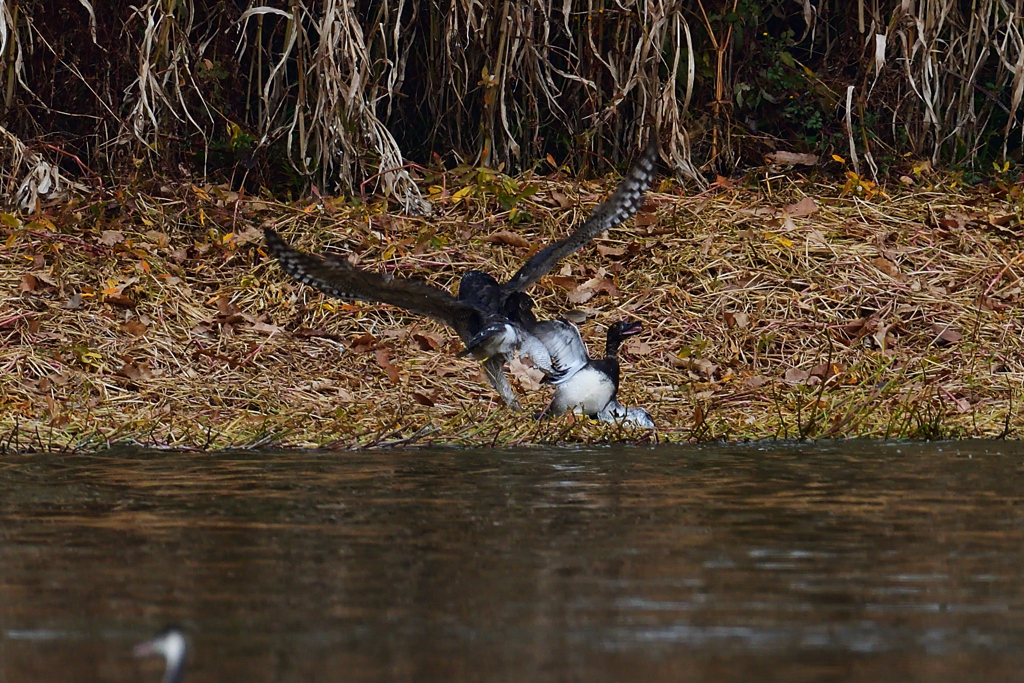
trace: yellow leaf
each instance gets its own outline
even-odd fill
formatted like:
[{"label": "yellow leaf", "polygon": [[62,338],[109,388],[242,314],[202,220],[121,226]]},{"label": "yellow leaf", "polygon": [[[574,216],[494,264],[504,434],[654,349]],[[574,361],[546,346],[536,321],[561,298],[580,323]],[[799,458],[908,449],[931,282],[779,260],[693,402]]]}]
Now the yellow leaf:
[{"label": "yellow leaf", "polygon": [[226,244],[227,243],[234,237],[234,233],[232,232],[228,232],[222,239],[222,243]]},{"label": "yellow leaf", "polygon": [[205,213],[201,208],[199,212],[199,217],[201,225],[205,228],[205,219],[206,221]]},{"label": "yellow leaf", "polygon": [[467,200],[474,187],[470,186],[466,186],[456,192],[453,196],[453,201],[457,202]]},{"label": "yellow leaf", "polygon": [[832,154],[832,159],[840,163],[845,163],[846,161],[843,157],[839,156],[840,155]]}]

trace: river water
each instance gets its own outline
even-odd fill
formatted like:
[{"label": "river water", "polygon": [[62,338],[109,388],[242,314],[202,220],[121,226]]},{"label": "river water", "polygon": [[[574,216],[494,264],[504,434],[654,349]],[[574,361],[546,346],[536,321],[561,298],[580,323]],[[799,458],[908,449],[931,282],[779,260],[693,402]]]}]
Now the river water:
[{"label": "river water", "polygon": [[0,681],[159,681],[163,664],[131,657],[131,646],[171,622],[185,625],[193,647],[187,681],[966,681],[1020,680],[1024,673],[1024,449],[1020,443],[976,442],[897,444],[844,442],[821,445],[768,444],[706,447],[686,446],[348,452],[253,452],[210,454],[131,450],[79,456],[31,455],[0,457]]}]

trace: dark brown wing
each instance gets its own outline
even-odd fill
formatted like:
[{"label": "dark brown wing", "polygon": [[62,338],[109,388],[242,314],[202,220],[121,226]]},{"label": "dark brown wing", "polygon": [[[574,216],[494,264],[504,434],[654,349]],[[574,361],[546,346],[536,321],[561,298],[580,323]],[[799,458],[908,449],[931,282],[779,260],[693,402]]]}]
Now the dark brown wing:
[{"label": "dark brown wing", "polygon": [[265,237],[271,252],[284,272],[300,282],[331,296],[341,299],[385,303],[399,307],[409,312],[435,319],[451,327],[466,344],[484,324],[484,315],[472,305],[459,301],[446,291],[419,280],[392,278],[358,268],[344,259],[330,256],[323,257],[301,252],[291,247],[272,228],[264,228]]},{"label": "dark brown wing", "polygon": [[656,164],[659,157],[659,147],[657,132],[653,130],[647,147],[608,200],[596,208],[585,222],[566,238],[543,249],[532,256],[501,289],[506,293],[522,291],[545,275],[562,259],[580,249],[599,234],[618,225],[636,213],[644,201],[644,194],[654,178]]}]

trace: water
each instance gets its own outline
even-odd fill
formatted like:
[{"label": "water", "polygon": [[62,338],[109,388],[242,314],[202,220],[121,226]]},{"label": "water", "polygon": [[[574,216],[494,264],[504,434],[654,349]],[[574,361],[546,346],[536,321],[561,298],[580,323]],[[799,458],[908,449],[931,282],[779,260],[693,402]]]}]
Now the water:
[{"label": "water", "polygon": [[983,681],[1021,679],[1024,656],[1024,447],[1009,442],[867,444],[510,450],[207,454],[129,451],[90,456],[10,456],[0,460],[0,681],[159,681],[162,665],[131,658],[131,646],[171,622],[184,623],[196,650],[186,681],[830,681]]}]

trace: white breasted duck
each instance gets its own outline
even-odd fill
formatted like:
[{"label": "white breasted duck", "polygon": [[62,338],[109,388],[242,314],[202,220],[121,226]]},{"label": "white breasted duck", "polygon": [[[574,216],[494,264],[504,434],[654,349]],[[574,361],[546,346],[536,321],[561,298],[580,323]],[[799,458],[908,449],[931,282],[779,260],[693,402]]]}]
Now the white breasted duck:
[{"label": "white breasted duck", "polygon": [[528,356],[547,374],[553,373],[546,346],[504,313],[509,297],[523,291],[546,274],[562,259],[580,249],[596,236],[618,225],[636,213],[652,180],[659,153],[657,134],[652,130],[649,144],[608,200],[596,208],[585,222],[567,237],[537,252],[504,284],[500,284],[490,275],[481,271],[469,271],[461,278],[457,300],[448,292],[421,280],[393,278],[358,268],[342,257],[312,255],[293,249],[270,227],[264,229],[267,245],[283,270],[293,278],[326,294],[343,299],[385,303],[440,321],[454,330],[466,346],[466,351],[482,362],[487,377],[506,405],[516,411],[521,408],[503,371],[506,360],[515,353]]},{"label": "white breasted duck", "polygon": [[591,359],[577,327],[564,319],[539,321],[534,316],[532,299],[524,293],[516,293],[507,300],[505,310],[506,317],[541,343],[547,352],[547,367],[539,365],[545,374],[545,382],[556,386],[556,391],[548,407],[542,415],[558,416],[570,410],[607,422],[617,422],[651,428],[655,426],[647,411],[641,408],[627,408],[617,401],[620,371],[618,359],[619,348],[624,338],[640,333],[642,326],[640,322],[619,321],[611,325],[607,332],[605,358]]}]

